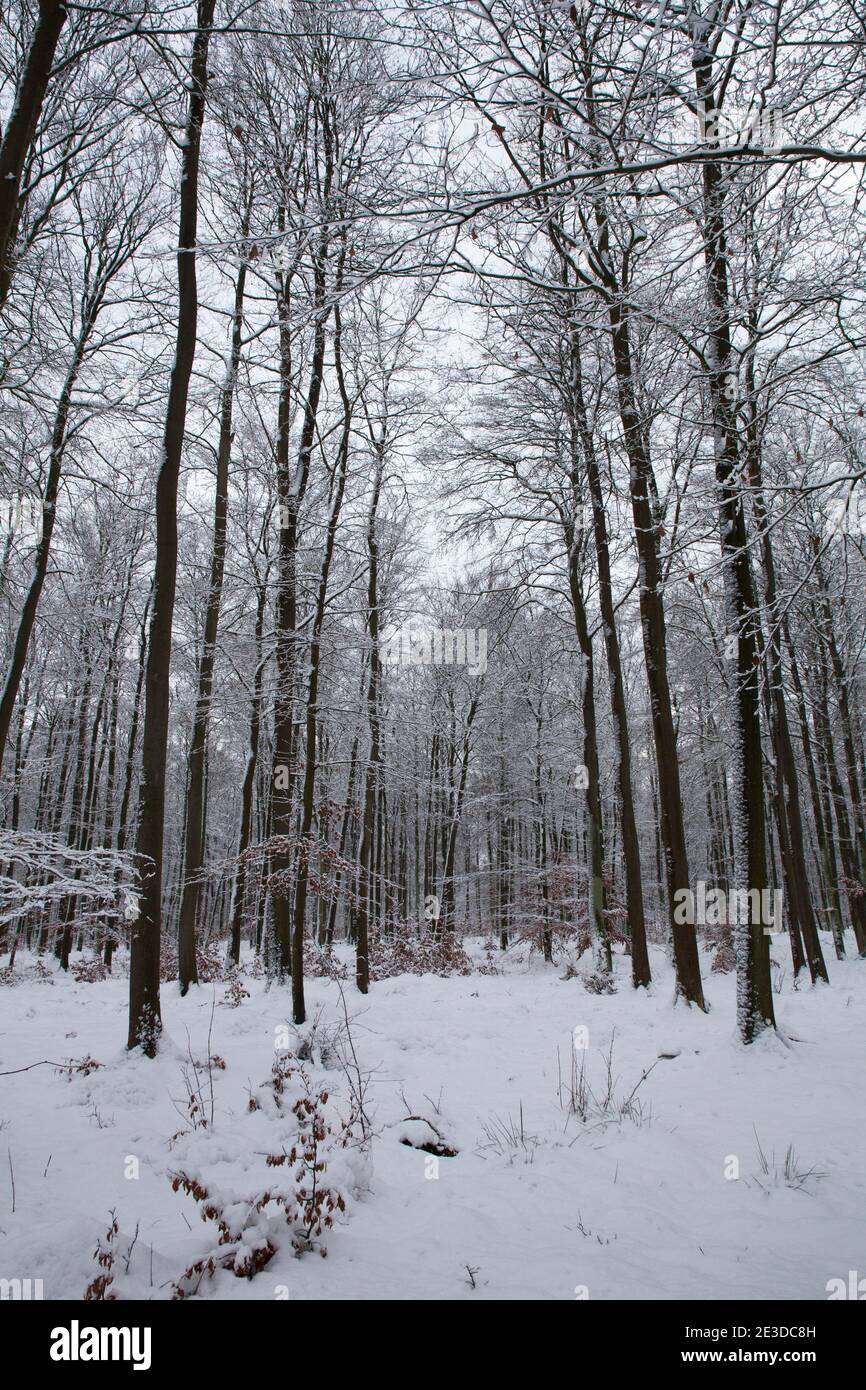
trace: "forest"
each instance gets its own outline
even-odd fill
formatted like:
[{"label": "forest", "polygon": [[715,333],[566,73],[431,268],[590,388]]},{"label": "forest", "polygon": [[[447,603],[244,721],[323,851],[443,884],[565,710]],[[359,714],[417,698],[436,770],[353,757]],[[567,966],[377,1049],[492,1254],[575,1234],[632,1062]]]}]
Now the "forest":
[{"label": "forest", "polygon": [[863,1255],[863,1029],[866,1022],[866,249],[866,20],[852,0],[9,0],[0,10],[0,1123],[9,1166],[0,1188],[2,1296],[80,1299],[857,1299]]}]

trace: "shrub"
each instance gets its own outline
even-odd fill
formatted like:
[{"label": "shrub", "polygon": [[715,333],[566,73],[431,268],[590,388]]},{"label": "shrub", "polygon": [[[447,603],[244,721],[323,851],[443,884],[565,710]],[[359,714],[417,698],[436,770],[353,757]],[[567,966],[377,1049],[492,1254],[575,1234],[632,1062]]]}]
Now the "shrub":
[{"label": "shrub", "polygon": [[603,970],[596,970],[583,977],[583,983],[587,992],[598,995],[604,994],[608,995],[616,993],[616,984],[612,975]]},{"label": "shrub", "polygon": [[107,979],[107,971],[101,959],[97,955],[74,960],[70,965],[70,970],[76,982],[85,983],[99,982]]},{"label": "shrub", "polygon": [[100,1267],[101,1272],[97,1274],[87,1287],[83,1296],[83,1301],[111,1301],[116,1299],[117,1295],[111,1288],[114,1276],[113,1271],[116,1255],[116,1243],[119,1232],[119,1228],[115,1212],[112,1210],[110,1224],[105,1236],[99,1240],[93,1257]]},{"label": "shrub", "polygon": [[228,973],[226,978],[227,982],[226,992],[221,1002],[230,1008],[239,1008],[244,1000],[250,997],[250,992],[243,987],[237,967],[233,967]]},{"label": "shrub", "polygon": [[729,973],[736,968],[736,955],[733,943],[729,940],[718,945],[711,964],[711,970],[715,973]]},{"label": "shrub", "polygon": [[[529,884],[514,905],[512,920],[519,940],[529,944],[530,951],[543,950],[546,936],[549,940],[554,958],[560,955],[571,957],[572,966],[593,944],[588,908],[588,880],[585,871],[578,865],[562,862],[551,865],[545,879],[547,894],[543,895],[543,884],[540,877]],[[605,903],[604,923],[608,938],[613,945],[625,945],[628,940],[628,918],[621,885],[609,875],[604,876]]]},{"label": "shrub", "polygon": [[[204,1275],[212,1277],[218,1268],[228,1269],[237,1277],[251,1278],[269,1263],[276,1249],[270,1240],[260,1214],[271,1198],[268,1192],[246,1203],[230,1202],[218,1191],[208,1189],[199,1177],[180,1171],[170,1175],[173,1191],[183,1190],[201,1204],[201,1219],[215,1222],[219,1232],[218,1246],[204,1257],[190,1264],[174,1286],[173,1299],[182,1299],[195,1292]],[[193,1287],[197,1275],[199,1280]]]},{"label": "shrub", "polygon": [[[225,959],[225,948],[222,942],[212,939],[204,944],[196,946],[196,958],[199,983],[223,982],[230,972]],[[163,935],[160,942],[160,978],[163,983],[178,979],[178,958],[176,938]]]},{"label": "shrub", "polygon": [[307,978],[324,978],[344,980],[348,978],[348,972],[346,966],[335,954],[331,945],[327,944],[321,945],[306,936],[304,942],[304,973]]},{"label": "shrub", "polygon": [[[218,1241],[207,1254],[191,1263],[174,1286],[173,1298],[182,1299],[195,1293],[202,1279],[212,1277],[220,1269],[250,1279],[267,1266],[278,1248],[277,1231],[283,1223],[288,1227],[293,1248],[298,1255],[316,1249],[323,1257],[327,1252],[322,1237],[333,1226],[336,1214],[347,1209],[343,1189],[327,1175],[330,1161],[355,1141],[355,1115],[343,1122],[330,1114],[328,1089],[317,1085],[296,1055],[281,1052],[274,1061],[269,1079],[250,1095],[248,1110],[278,1121],[284,1133],[280,1143],[265,1153],[265,1166],[270,1175],[256,1190],[240,1195],[225,1191],[190,1164],[170,1174],[173,1190],[184,1192],[200,1204],[202,1219],[216,1224]],[[290,1133],[285,1133],[286,1121],[291,1123]]]},{"label": "shrub", "polygon": [[472,964],[456,932],[419,932],[412,923],[401,922],[393,924],[387,933],[378,928],[371,929],[369,941],[369,964],[371,980],[379,980],[402,974],[469,975],[472,971]]}]

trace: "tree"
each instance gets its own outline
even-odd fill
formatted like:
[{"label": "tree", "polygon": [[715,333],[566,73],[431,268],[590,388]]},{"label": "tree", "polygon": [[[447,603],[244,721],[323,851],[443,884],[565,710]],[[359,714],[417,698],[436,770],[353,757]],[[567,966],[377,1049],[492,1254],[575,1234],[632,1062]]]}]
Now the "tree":
[{"label": "tree", "polygon": [[68,7],[62,0],[38,0],[38,15],[0,148],[0,308],[8,296],[12,272],[13,245],[17,227],[21,194],[21,178],[26,158],[35,134],[61,32],[68,16]]},{"label": "tree", "polygon": [[166,409],[163,453],[158,475],[156,498],[156,551],[152,613],[149,632],[145,681],[145,709],[142,734],[142,770],[136,852],[141,880],[138,916],[131,929],[129,1048],[140,1047],[146,1056],[155,1056],[161,1027],[159,971],[162,906],[161,902],[170,684],[169,679],[177,562],[177,491],[185,428],[188,392],[195,351],[198,304],[195,261],[198,203],[198,176],[208,77],[208,52],[216,0],[198,0],[196,29],[189,68],[189,95],[184,142],[181,149],[181,181],[177,264],[178,306],[175,354]]}]

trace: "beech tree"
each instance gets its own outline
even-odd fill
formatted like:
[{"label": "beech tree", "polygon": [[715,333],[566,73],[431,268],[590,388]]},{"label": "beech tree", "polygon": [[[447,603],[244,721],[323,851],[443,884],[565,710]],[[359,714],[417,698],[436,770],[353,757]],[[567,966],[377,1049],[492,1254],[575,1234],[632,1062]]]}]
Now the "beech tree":
[{"label": "beech tree", "polygon": [[162,905],[161,900],[165,805],[165,779],[168,739],[170,662],[177,562],[177,491],[185,428],[188,392],[195,351],[198,305],[195,256],[198,213],[198,176],[208,77],[208,53],[216,0],[199,0],[189,70],[189,95],[184,139],[180,151],[181,180],[177,262],[178,306],[175,354],[167,398],[162,457],[156,489],[156,551],[153,597],[148,640],[142,744],[142,770],[136,850],[142,879],[138,916],[131,932],[129,1048],[140,1047],[146,1055],[154,1055],[161,1029],[159,997],[159,963]]}]

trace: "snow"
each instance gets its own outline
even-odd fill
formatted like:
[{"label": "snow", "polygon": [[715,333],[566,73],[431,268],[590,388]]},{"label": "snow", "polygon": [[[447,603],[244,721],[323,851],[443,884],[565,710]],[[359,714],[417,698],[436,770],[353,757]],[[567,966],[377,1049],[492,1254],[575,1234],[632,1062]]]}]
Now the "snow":
[{"label": "snow", "polygon": [[[617,994],[596,996],[554,966],[510,952],[500,973],[447,978],[402,976],[374,984],[366,1000],[342,985],[374,1132],[370,1153],[342,1149],[328,1173],[346,1194],[346,1212],[326,1234],[327,1258],[295,1253],[285,1224],[264,1214],[252,1233],[279,1246],[271,1262],[250,1280],[222,1271],[199,1285],[199,1297],[246,1299],[561,1299],[588,1298],[824,1299],[828,1281],[865,1266],[866,1190],[863,1150],[863,1039],[866,1034],[866,971],[861,961],[834,963],[831,987],[793,989],[787,970],[776,1003],[783,1036],[766,1035],[748,1049],[736,1041],[734,976],[713,975],[702,957],[710,1014],[673,1005],[673,975],[662,950],[652,948],[653,990],[631,990],[628,959],[616,956]],[[261,1096],[289,1010],[288,991],[247,977],[249,995],[237,1009],[222,1004],[224,985],[202,986],[181,1000],[174,985],[163,986],[164,1041],[155,1062],[125,1051],[127,980],[82,983],[54,974],[3,989],[0,1071],[90,1054],[104,1066],[69,1078],[47,1066],[0,1078],[0,1229],[0,1277],[43,1278],[46,1299],[79,1298],[99,1270],[92,1256],[117,1212],[118,1296],[166,1299],[185,1268],[215,1247],[215,1235],[190,1196],[172,1191],[170,1175],[182,1167],[223,1191],[236,1226],[282,1124],[273,1101],[250,1113],[250,1095]],[[311,1059],[304,1062],[316,1089],[325,1086],[335,1115],[351,1108],[347,1077],[318,1038],[334,1038],[344,1011],[337,982],[317,978],[307,982]],[[209,1049],[227,1065],[203,1071],[205,1099],[213,1083],[214,1127],[170,1138],[187,1126],[183,1069],[207,1059]],[[568,1089],[573,1059],[592,1087],[583,1122],[558,1099],[559,1080]],[[611,1044],[613,1089],[620,1105],[633,1093],[629,1118],[600,1115]],[[786,1184],[782,1171],[789,1144],[796,1152],[802,1186]],[[588,1049],[572,1050],[576,1027],[588,1028]],[[440,1141],[457,1153],[437,1158],[423,1147]],[[289,1179],[285,1166],[268,1179],[277,1188]],[[138,1226],[128,1275],[121,1267]]]}]

